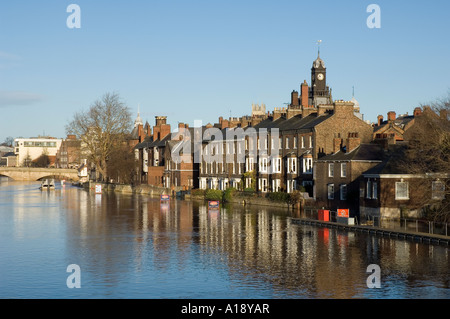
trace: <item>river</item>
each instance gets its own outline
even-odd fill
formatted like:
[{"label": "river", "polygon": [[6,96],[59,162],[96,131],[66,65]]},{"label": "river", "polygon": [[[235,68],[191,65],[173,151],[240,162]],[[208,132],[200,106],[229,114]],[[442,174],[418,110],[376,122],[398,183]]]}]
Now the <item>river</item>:
[{"label": "river", "polygon": [[[450,260],[448,247],[380,237],[361,233],[290,224],[291,213],[285,210],[266,207],[223,206],[219,211],[210,210],[202,203],[172,199],[169,203],[142,195],[112,193],[97,195],[69,185],[50,191],[39,191],[39,183],[26,183],[0,179],[0,298],[27,299],[129,298],[200,299],[343,299],[354,298],[373,299],[450,298]],[[367,278],[372,274],[367,269],[369,265],[379,265],[379,288],[368,288]],[[77,265],[75,270],[68,265]],[[76,283],[76,288],[68,283]]]}]

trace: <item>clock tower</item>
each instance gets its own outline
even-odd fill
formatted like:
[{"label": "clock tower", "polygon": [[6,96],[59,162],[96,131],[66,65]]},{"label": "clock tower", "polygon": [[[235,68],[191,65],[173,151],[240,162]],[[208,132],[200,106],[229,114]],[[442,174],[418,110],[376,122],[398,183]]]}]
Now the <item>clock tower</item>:
[{"label": "clock tower", "polygon": [[324,61],[320,57],[320,53],[317,58],[313,63],[311,71],[311,84],[310,97],[312,104],[316,107],[321,104],[328,104],[332,103],[330,90],[326,82],[326,69]]}]

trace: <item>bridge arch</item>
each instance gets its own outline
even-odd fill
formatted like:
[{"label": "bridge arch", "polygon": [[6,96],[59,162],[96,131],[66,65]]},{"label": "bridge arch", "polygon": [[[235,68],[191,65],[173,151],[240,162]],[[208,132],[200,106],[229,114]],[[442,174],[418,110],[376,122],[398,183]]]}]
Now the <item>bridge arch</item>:
[{"label": "bridge arch", "polygon": [[0,175],[5,176],[17,181],[36,181],[40,180],[44,178],[60,178],[69,180],[78,181],[78,171],[75,169],[65,169],[43,168],[37,168],[15,167],[0,167]]}]

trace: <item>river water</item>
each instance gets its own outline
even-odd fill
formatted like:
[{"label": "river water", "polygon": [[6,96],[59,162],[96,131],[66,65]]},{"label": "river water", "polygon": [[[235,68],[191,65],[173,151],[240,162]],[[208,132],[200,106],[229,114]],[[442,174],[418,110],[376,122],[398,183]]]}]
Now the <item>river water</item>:
[{"label": "river water", "polygon": [[[0,298],[37,298],[54,299],[92,298],[239,299],[289,299],[293,298],[310,299],[376,298],[391,299],[407,298],[450,299],[450,260],[448,247],[378,237],[366,234],[291,224],[292,213],[271,207],[245,208],[241,206],[221,207],[219,211],[211,211],[202,203],[178,200],[162,203],[157,199],[142,195],[110,194],[97,195],[69,185],[45,192],[39,191],[39,183],[25,183],[2,179],[0,183]],[[379,265],[379,288],[369,288],[367,267],[372,264]],[[80,288],[69,288],[70,283],[78,283]],[[68,265],[78,265],[75,271]]]}]

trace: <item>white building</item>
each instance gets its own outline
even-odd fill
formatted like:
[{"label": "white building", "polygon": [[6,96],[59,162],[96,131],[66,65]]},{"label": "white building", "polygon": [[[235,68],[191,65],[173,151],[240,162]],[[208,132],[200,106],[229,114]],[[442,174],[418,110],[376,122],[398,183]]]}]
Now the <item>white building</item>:
[{"label": "white building", "polygon": [[27,160],[32,161],[38,158],[44,154],[50,157],[50,158],[55,157],[62,143],[63,139],[49,138],[43,138],[40,137],[36,138],[19,138],[15,139],[14,146],[14,152],[16,156],[16,166],[24,166],[24,161]]}]

